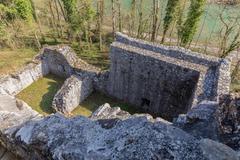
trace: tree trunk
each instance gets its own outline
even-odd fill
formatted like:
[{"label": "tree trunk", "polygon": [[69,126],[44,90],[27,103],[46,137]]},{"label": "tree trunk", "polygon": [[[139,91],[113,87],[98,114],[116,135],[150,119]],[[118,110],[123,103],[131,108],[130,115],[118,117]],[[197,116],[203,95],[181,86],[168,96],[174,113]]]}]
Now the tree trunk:
[{"label": "tree trunk", "polygon": [[52,0],[49,1],[49,6],[52,18],[51,16],[51,19],[53,27],[53,29],[54,27],[58,35],[59,38],[60,36],[60,35],[59,33],[58,28],[55,22],[55,16],[53,10],[52,4]]},{"label": "tree trunk", "polygon": [[131,36],[135,35],[134,34],[135,28],[135,20],[136,14],[135,16],[136,12],[136,0],[132,0],[131,7],[131,13],[130,17],[131,15],[130,19],[131,17],[131,22],[129,30]]},{"label": "tree trunk", "polygon": [[137,38],[140,38],[142,34],[142,30],[143,24],[142,25],[143,21],[143,0],[140,0],[139,4],[140,2],[139,7],[139,16],[138,29]]},{"label": "tree trunk", "polygon": [[159,4],[159,0],[153,0],[153,21],[152,28],[151,41],[154,42],[156,38],[157,29],[157,25],[159,20],[159,11],[160,7]]},{"label": "tree trunk", "polygon": [[118,24],[119,32],[122,32],[122,19],[121,6],[121,0],[117,0],[118,14]]},{"label": "tree trunk", "polygon": [[98,20],[97,21],[98,25],[97,23],[98,28],[99,42],[99,48],[101,52],[103,48],[102,49],[103,44],[102,39],[102,26],[103,22],[104,6],[104,0],[98,0],[97,5],[97,14],[98,18],[97,18]]},{"label": "tree trunk", "polygon": [[116,25],[116,15],[115,4],[115,0],[111,0],[112,4],[112,25],[113,39],[115,39]]},{"label": "tree trunk", "polygon": [[65,21],[67,21],[67,20],[64,9],[60,1],[61,0],[57,0],[61,10],[63,16]]},{"label": "tree trunk", "polygon": [[60,26],[60,36],[63,37],[63,30],[61,22],[60,13],[59,15],[59,10],[57,2],[57,0],[54,0],[55,7],[57,15],[58,23],[59,28]]}]

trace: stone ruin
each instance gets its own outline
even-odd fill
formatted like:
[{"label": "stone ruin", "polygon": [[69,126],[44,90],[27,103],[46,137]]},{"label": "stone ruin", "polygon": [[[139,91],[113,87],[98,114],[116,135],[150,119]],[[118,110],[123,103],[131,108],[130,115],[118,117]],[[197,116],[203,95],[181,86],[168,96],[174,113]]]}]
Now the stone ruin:
[{"label": "stone ruin", "polygon": [[[236,146],[231,148],[221,143],[227,142],[221,140],[221,122],[219,122],[219,98],[229,93],[231,59],[222,59],[204,55],[180,48],[158,45],[128,37],[118,32],[116,40],[111,46],[110,55],[111,65],[109,71],[102,71],[77,58],[74,52],[69,47],[63,46],[46,47],[41,52],[30,64],[17,73],[0,78],[0,142],[7,150],[24,159],[54,159],[58,160],[67,159],[139,159],[184,159],[210,160],[220,159],[239,160],[239,153],[233,150],[240,149],[240,143],[233,141]],[[52,106],[57,113],[45,117],[33,110],[24,102],[15,98],[15,95],[35,81],[49,73],[66,78],[62,88],[58,91],[53,100]],[[62,114],[68,115],[85,99],[94,91],[96,90],[130,104],[143,111],[147,114],[136,114],[132,115],[116,106],[112,108],[107,104],[101,106],[88,118],[80,116],[66,119]]]},{"label": "stone ruin", "polygon": [[103,83],[107,83],[100,88],[100,90],[109,95],[141,108],[155,117],[160,116],[170,120],[182,113],[186,113],[190,109],[203,100],[217,101],[220,95],[228,94],[231,80],[230,73],[231,61],[227,59],[222,59],[196,53],[176,47],[166,47],[161,45],[157,45],[125,36],[125,35],[119,33],[117,35],[116,42],[112,43],[110,53],[111,65],[109,73]]}]

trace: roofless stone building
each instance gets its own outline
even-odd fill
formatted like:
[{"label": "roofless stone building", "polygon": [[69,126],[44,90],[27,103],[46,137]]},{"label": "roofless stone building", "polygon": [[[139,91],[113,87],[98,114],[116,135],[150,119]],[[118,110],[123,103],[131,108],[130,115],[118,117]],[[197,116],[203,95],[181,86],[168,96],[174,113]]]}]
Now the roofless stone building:
[{"label": "roofless stone building", "polygon": [[112,44],[110,53],[111,65],[109,73],[104,80],[105,86],[99,89],[108,94],[138,107],[155,116],[159,116],[170,119],[182,113],[186,113],[191,108],[200,102],[204,100],[218,101],[219,95],[228,94],[231,80],[230,73],[231,62],[227,59],[222,59],[197,53],[182,48],[172,47],[167,47],[162,45],[158,45],[144,41],[128,37],[120,33],[117,33],[116,41]]},{"label": "roofless stone building", "polygon": [[[101,71],[78,58],[69,46],[60,46],[46,47],[35,59],[19,72],[0,78],[0,144],[9,151],[24,159],[51,159],[58,160],[67,159],[71,160],[84,159],[115,160],[124,159],[137,159],[141,160],[160,159],[200,160],[225,159],[239,160],[238,153],[218,141],[222,142],[220,136],[219,108],[219,96],[229,93],[231,59],[222,59],[204,55],[180,48],[158,45],[128,37],[120,33],[116,33],[116,41],[112,43],[110,53],[111,66],[108,71]],[[62,87],[54,97],[52,105],[55,111],[67,114],[75,108],[95,90],[99,91],[128,103],[151,114],[137,114],[131,115],[117,107],[111,107],[107,104],[100,107],[88,118],[80,116],[72,118],[67,118],[60,114],[51,115],[44,117],[34,110],[23,101],[16,99],[15,95],[35,81],[49,73],[67,78]],[[238,143],[233,144],[239,147]],[[151,116],[159,117],[155,119]]]}]

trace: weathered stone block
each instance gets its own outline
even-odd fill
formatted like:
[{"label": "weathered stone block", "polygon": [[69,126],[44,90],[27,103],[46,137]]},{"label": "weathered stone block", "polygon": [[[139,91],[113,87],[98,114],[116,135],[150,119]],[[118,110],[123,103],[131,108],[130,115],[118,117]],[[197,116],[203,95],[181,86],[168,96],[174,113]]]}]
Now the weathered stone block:
[{"label": "weathered stone block", "polygon": [[90,76],[86,75],[79,76],[75,75],[73,75],[65,81],[62,87],[57,93],[54,98],[52,107],[57,111],[62,113],[67,114],[71,113],[81,102],[91,94],[93,90],[92,79]]}]

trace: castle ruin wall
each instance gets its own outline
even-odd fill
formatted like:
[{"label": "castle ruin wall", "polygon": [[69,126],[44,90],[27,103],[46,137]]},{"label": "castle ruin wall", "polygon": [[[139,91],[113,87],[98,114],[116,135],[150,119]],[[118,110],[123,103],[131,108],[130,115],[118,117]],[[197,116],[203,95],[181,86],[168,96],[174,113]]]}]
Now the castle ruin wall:
[{"label": "castle ruin wall", "polygon": [[[155,116],[160,116],[167,119],[171,119],[182,113],[186,113],[191,108],[195,106],[199,103],[204,100],[218,101],[219,95],[228,94],[230,83],[230,60],[226,59],[222,59],[205,55],[174,47],[169,47],[158,45],[128,37],[117,32],[116,42],[111,45],[110,56],[111,62],[110,71],[101,77],[104,82],[100,84],[97,80],[96,86],[97,89],[109,95],[124,101],[138,107]],[[171,115],[171,117],[166,116]]]},{"label": "castle ruin wall", "polygon": [[92,93],[93,89],[92,80],[89,76],[83,75],[81,76],[73,75],[66,80],[61,88],[54,97],[52,106],[55,111],[60,112],[65,114],[69,114],[82,102]]},{"label": "castle ruin wall", "polygon": [[20,71],[14,74],[5,76],[6,77],[0,77],[0,94],[16,95],[17,94],[24,89],[30,85],[35,81],[44,76],[48,74],[49,72],[48,66],[46,62],[42,60],[37,60],[34,62],[32,62],[25,67]]}]

